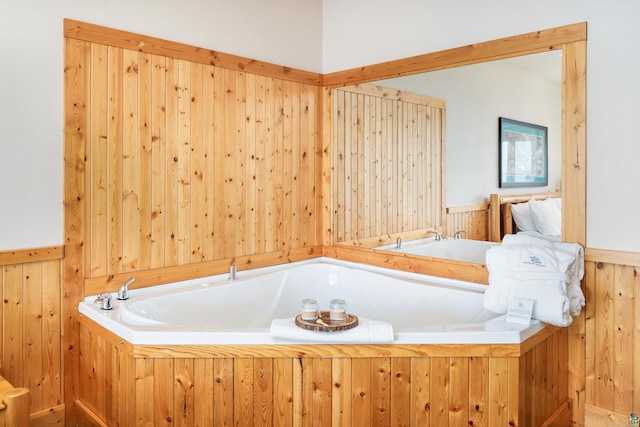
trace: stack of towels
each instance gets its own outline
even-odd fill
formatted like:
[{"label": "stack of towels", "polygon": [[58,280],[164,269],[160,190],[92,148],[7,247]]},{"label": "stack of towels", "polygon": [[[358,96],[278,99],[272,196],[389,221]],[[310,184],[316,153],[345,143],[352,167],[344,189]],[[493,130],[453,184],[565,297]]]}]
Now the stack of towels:
[{"label": "stack of towels", "polygon": [[520,234],[506,235],[501,245],[490,248],[487,252],[486,262],[489,273],[489,284],[484,296],[484,308],[495,313],[507,313],[512,298],[526,298],[534,301],[532,317],[541,321],[558,326],[570,326],[573,317],[578,316],[585,303],[585,299],[579,284],[584,275],[584,249],[579,244],[554,242],[518,233]]}]

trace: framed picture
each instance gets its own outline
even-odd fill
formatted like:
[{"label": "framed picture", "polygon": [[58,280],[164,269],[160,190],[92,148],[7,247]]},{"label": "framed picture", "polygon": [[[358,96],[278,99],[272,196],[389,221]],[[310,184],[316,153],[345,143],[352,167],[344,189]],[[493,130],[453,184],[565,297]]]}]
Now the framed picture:
[{"label": "framed picture", "polygon": [[548,131],[547,127],[499,117],[499,184],[500,188],[514,187],[548,186]]}]

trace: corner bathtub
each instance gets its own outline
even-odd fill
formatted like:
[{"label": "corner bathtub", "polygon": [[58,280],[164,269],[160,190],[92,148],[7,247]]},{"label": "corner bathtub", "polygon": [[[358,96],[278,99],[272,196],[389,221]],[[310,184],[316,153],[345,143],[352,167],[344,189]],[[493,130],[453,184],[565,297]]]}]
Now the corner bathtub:
[{"label": "corner bathtub", "polygon": [[114,308],[108,311],[102,310],[94,304],[95,296],[88,297],[78,305],[80,313],[130,343],[143,345],[250,344],[289,344],[293,341],[272,337],[268,330],[273,319],[294,318],[299,312],[301,299],[314,297],[325,310],[331,298],[346,299],[349,313],[368,319],[388,322],[394,327],[395,343],[414,344],[506,344],[523,342],[545,326],[539,321],[526,326],[505,323],[505,317],[483,310],[484,285],[403,272],[325,258],[318,258],[284,265],[238,272],[236,281],[230,281],[227,274],[140,289],[131,290],[128,301],[114,301]]},{"label": "corner bathtub", "polygon": [[[370,426],[478,425],[530,427],[550,424],[572,411],[564,389],[568,390],[568,335],[566,329],[535,323],[527,327],[506,324],[505,319],[482,310],[483,285],[447,280],[321,258],[276,267],[238,272],[237,280],[229,283],[227,274],[131,291],[131,300],[116,303],[113,311],[101,311],[90,297],[80,304],[78,343],[80,350],[77,375],[79,398],[73,404],[83,425],[335,425]],[[324,343],[277,340],[269,335],[270,319],[292,317],[298,313],[301,298],[316,298],[323,307],[334,297],[345,298],[353,315],[392,322],[396,341],[384,344]]]},{"label": "corner bathtub", "polygon": [[435,240],[435,238],[427,238],[408,241],[403,241],[399,249],[396,243],[373,248],[375,249],[438,258],[471,263],[485,265],[486,251],[493,246],[497,245],[500,243],[465,239],[458,239],[444,238],[441,240]]}]

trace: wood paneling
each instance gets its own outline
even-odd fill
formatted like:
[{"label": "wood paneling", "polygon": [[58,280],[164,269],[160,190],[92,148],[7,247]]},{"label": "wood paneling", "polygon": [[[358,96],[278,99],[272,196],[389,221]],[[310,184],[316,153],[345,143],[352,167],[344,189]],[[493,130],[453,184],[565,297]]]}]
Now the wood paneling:
[{"label": "wood paneling", "polygon": [[[321,228],[315,184],[321,173],[321,156],[316,147],[319,134],[316,104],[320,92],[314,86],[157,55],[68,39],[66,47],[68,87],[67,96],[67,216],[69,220],[69,240],[79,245],[69,255],[70,265],[82,262],[83,278],[73,270],[75,278],[97,284],[87,287],[86,292],[94,293],[116,289],[127,277],[136,277],[136,287],[207,274],[221,273],[235,262],[245,269],[282,262],[316,254]],[[71,292],[84,293],[74,287]]]},{"label": "wood paneling", "polygon": [[87,186],[87,199],[84,214],[90,219],[85,236],[87,277],[101,277],[145,270],[307,247],[317,242],[314,181],[316,172],[316,121],[311,104],[316,105],[316,87],[182,60],[97,44],[69,42],[68,48],[86,52],[87,56],[73,55],[87,61],[82,65],[90,92],[85,113],[89,121],[85,142],[84,181]]},{"label": "wood paneling", "polygon": [[588,302],[585,309],[586,325],[586,404],[607,411],[620,414],[627,414],[640,411],[640,281],[638,273],[640,266],[640,259],[636,256],[636,264],[629,265],[588,260],[586,264],[585,296]]},{"label": "wood paneling", "polygon": [[[2,303],[0,307],[0,324],[2,331],[0,342],[0,372],[13,386],[29,389],[29,398],[25,399],[27,412],[35,414],[45,411],[49,412],[62,405],[61,302],[60,286],[61,280],[61,262],[59,258],[63,252],[52,247],[21,251],[26,255],[25,262],[0,265],[0,288],[2,292]],[[11,256],[0,254],[1,259],[17,260],[13,251]],[[36,261],[31,259],[38,254],[45,254],[46,260]]]},{"label": "wood paneling", "polygon": [[441,230],[443,225],[444,185],[444,148],[446,112],[444,101],[437,99],[369,85],[359,85],[334,90],[333,135],[334,148],[333,167],[334,178],[333,209],[333,226],[335,243],[430,228]]},{"label": "wood paneling", "polygon": [[[92,356],[81,358],[81,397],[86,415],[95,417],[95,422],[126,425],[133,419],[140,424],[159,425],[170,424],[193,425],[195,418],[213,419],[215,425],[348,425],[355,426],[386,425],[460,425],[521,426],[539,426],[566,406],[566,395],[558,390],[566,389],[567,329],[550,328],[549,333],[529,345],[509,345],[515,349],[513,356],[464,356],[465,351],[492,353],[492,346],[424,346],[424,352],[405,353],[412,346],[374,346],[370,352],[367,346],[301,346],[310,350],[304,355],[291,352],[289,346],[258,346],[255,351],[278,356],[252,354],[249,350],[233,357],[218,355],[168,358],[164,356],[135,356],[116,340],[101,335],[101,329],[90,322],[83,322],[81,329],[81,352]],[[128,411],[115,409],[115,402],[142,402]],[[115,369],[123,370],[137,382],[114,377]],[[376,354],[381,347],[386,348],[389,354]],[[349,353],[362,354],[353,358]],[[141,349],[134,352],[148,353]]]},{"label": "wood paneling", "polygon": [[475,205],[450,207],[446,209],[446,221],[444,229],[445,236],[454,237],[457,231],[466,231],[460,237],[473,240],[489,241],[488,229],[489,219],[488,204],[481,204]]}]

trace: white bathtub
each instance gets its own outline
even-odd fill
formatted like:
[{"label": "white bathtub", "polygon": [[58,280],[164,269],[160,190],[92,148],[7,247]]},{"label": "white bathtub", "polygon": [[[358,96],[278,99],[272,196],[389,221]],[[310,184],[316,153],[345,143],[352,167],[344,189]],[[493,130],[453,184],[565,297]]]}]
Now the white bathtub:
[{"label": "white bathtub", "polygon": [[[272,337],[269,332],[272,319],[293,318],[299,313],[301,299],[314,297],[325,310],[330,299],[338,298],[347,300],[349,312],[367,319],[389,322],[394,327],[395,343],[472,344],[520,343],[543,328],[545,324],[535,321],[527,326],[506,323],[504,317],[485,311],[482,302],[485,285],[402,272],[326,258],[318,258],[284,265],[238,272],[236,281],[228,281],[228,274],[208,277],[171,284],[131,290],[129,301],[115,301],[113,310],[102,310],[94,304],[95,296],[88,297],[79,304],[79,312],[132,344],[167,345],[194,344],[288,344],[292,342]],[[316,332],[323,335],[331,332]]]},{"label": "white bathtub", "polygon": [[404,253],[452,260],[484,265],[486,262],[486,251],[493,246],[497,245],[500,243],[465,239],[453,239],[447,238],[440,240],[435,240],[435,238],[425,238],[402,242],[401,247],[397,249],[397,243],[376,247],[374,249],[384,250]]}]

